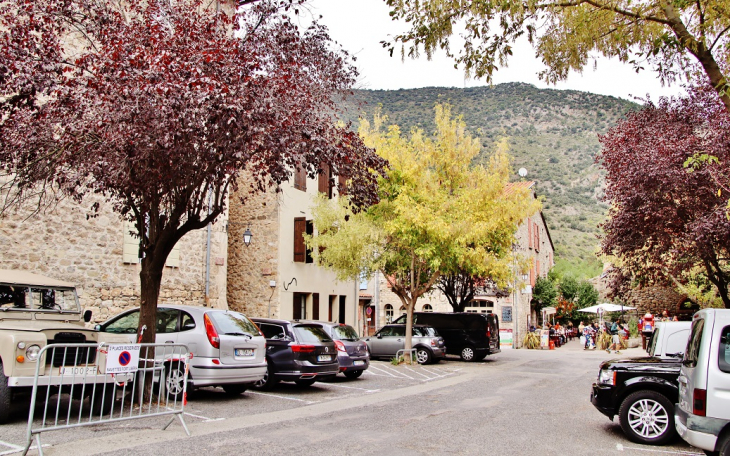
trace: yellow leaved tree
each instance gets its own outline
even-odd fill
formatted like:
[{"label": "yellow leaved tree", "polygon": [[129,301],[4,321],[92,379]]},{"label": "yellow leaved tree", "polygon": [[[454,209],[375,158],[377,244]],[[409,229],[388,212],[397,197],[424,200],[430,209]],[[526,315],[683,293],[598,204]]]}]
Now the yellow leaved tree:
[{"label": "yellow leaved tree", "polygon": [[386,176],[379,180],[379,202],[364,210],[354,212],[345,197],[338,200],[319,199],[313,209],[315,236],[307,236],[307,243],[322,265],[336,272],[340,279],[349,279],[380,270],[407,310],[406,349],[411,349],[413,310],[417,299],[432,289],[439,276],[463,267],[483,277],[490,277],[504,287],[515,272],[511,247],[514,241],[516,229],[521,220],[539,209],[539,204],[524,190],[505,192],[510,173],[506,142],[501,142],[484,166],[475,162],[480,150],[479,141],[468,134],[461,117],[452,118],[450,105],[435,105],[436,132],[430,138],[422,130],[414,129],[407,138],[396,125],[385,126],[388,118],[377,112],[372,122],[362,119],[359,132],[365,143],[390,163]]}]

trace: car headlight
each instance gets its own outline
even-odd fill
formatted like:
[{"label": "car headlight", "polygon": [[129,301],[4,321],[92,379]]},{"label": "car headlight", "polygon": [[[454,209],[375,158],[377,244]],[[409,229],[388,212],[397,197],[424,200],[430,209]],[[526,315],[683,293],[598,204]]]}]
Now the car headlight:
[{"label": "car headlight", "polygon": [[41,348],[37,345],[30,345],[26,350],[26,358],[31,361],[35,361],[38,359],[40,352]]},{"label": "car headlight", "polygon": [[599,371],[598,380],[598,384],[615,385],[615,371],[603,369]]}]

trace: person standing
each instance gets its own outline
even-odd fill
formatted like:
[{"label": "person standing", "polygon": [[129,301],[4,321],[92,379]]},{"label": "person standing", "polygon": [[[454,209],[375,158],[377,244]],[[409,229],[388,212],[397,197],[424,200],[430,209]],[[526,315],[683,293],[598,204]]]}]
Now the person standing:
[{"label": "person standing", "polygon": [[620,347],[619,328],[617,322],[613,322],[609,330],[611,335],[612,341],[611,345],[606,349],[607,353],[610,353],[612,348],[616,354],[620,353],[619,349]]}]

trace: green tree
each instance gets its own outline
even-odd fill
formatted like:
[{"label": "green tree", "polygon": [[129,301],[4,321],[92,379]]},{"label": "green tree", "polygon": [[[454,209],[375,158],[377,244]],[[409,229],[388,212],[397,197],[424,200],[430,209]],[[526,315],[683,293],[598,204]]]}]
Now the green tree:
[{"label": "green tree", "polygon": [[[429,58],[439,48],[465,68],[467,76],[485,77],[490,83],[494,71],[506,64],[513,51],[513,43],[525,34],[546,67],[538,76],[550,83],[566,79],[571,70],[581,72],[597,53],[631,64],[639,71],[647,65],[657,72],[663,82],[671,82],[684,75],[694,77],[697,72],[703,73],[730,112],[730,85],[726,74],[730,65],[730,4],[725,0],[672,1],[664,0],[633,1],[629,0],[479,0],[467,2],[445,2],[441,0],[386,0],[391,9],[391,17],[395,20],[403,20],[410,24],[410,30],[395,37],[393,42],[384,44],[393,52],[396,43],[401,43],[401,55],[416,58],[423,50]],[[453,33],[458,33],[464,42],[461,52],[453,53],[449,46]],[[458,30],[453,24],[463,24],[464,30]]]},{"label": "green tree", "polygon": [[564,299],[568,301],[575,302],[579,289],[579,285],[577,280],[572,276],[568,275],[563,277],[559,284],[558,290]]},{"label": "green tree", "polygon": [[450,106],[435,105],[436,132],[430,139],[420,129],[413,129],[409,137],[402,136],[399,128],[394,125],[384,129],[387,119],[376,112],[373,123],[361,120],[360,133],[367,147],[372,147],[391,164],[387,175],[379,180],[379,203],[359,212],[352,209],[345,197],[334,201],[321,197],[313,208],[314,224],[317,236],[307,236],[307,243],[323,266],[333,270],[342,280],[381,271],[407,311],[406,349],[410,349],[414,306],[418,298],[431,290],[439,276],[461,268],[483,277],[489,277],[499,285],[506,286],[514,273],[511,249],[517,225],[523,218],[539,209],[539,203],[530,198],[528,192],[520,190],[505,192],[510,172],[506,145],[502,143],[485,165],[475,165],[474,160],[480,149],[479,141],[467,134],[462,118],[452,119]]},{"label": "green tree", "polygon": [[577,309],[581,309],[595,305],[598,303],[599,296],[598,292],[595,288],[589,281],[583,280],[578,283],[578,288],[576,298]]},{"label": "green tree", "polygon": [[533,288],[532,303],[534,309],[539,312],[543,307],[554,307],[557,303],[558,291],[553,281],[547,278],[537,277]]}]

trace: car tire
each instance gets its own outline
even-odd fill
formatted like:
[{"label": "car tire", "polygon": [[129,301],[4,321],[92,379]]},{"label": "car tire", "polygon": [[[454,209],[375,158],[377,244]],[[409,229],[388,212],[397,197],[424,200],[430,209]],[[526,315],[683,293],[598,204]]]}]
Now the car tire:
[{"label": "car tire", "polygon": [[295,381],[296,385],[300,386],[301,387],[308,387],[312,385],[316,382],[316,379],[312,378],[313,379],[300,379]]},{"label": "car tire", "polygon": [[423,365],[431,363],[433,356],[431,352],[427,349],[423,347],[417,347],[416,350],[416,359],[419,364]]},{"label": "car tire", "polygon": [[468,362],[476,361],[475,351],[473,346],[466,346],[461,349],[460,356],[461,360]]},{"label": "car tire", "polygon": [[717,446],[718,450],[717,454],[719,454],[719,456],[730,456],[730,433],[726,433],[724,437],[718,442]]},{"label": "car tire", "polygon": [[269,367],[267,361],[267,369],[262,380],[260,380],[252,384],[252,388],[256,390],[265,391],[272,389],[277,382],[273,375],[269,373]]},{"label": "car tire", "polygon": [[629,440],[638,443],[656,445],[662,445],[671,440],[676,434],[674,419],[674,407],[671,401],[661,393],[649,390],[642,390],[630,394],[622,403],[619,410],[619,420],[621,427]]},{"label": "car tire", "polygon": [[226,395],[231,396],[237,396],[244,393],[248,388],[249,384],[229,384],[221,386],[223,389]]},{"label": "car tire", "polygon": [[363,371],[361,370],[357,370],[355,371],[345,371],[344,374],[348,379],[356,379],[360,377],[362,375]]},{"label": "car tire", "polygon": [[165,389],[167,396],[170,400],[179,401],[183,399],[183,394],[185,390],[184,386],[185,372],[185,364],[178,362],[171,362],[166,365],[165,376]]},{"label": "car tire", "polygon": [[0,362],[0,424],[3,424],[7,422],[10,416],[10,410],[12,399],[12,393],[8,384],[7,378],[4,373],[4,368],[2,362]]}]

